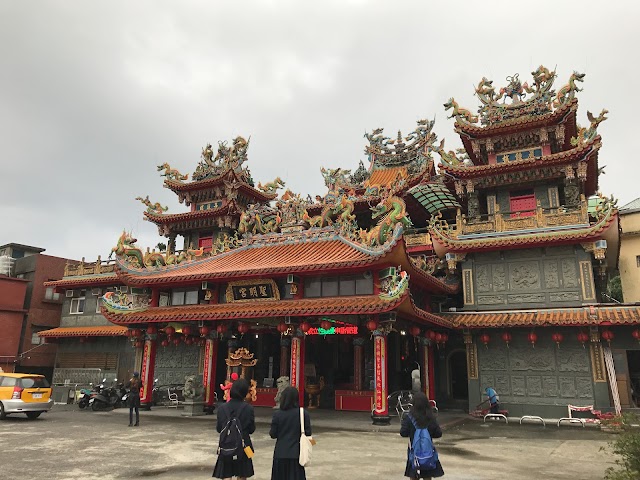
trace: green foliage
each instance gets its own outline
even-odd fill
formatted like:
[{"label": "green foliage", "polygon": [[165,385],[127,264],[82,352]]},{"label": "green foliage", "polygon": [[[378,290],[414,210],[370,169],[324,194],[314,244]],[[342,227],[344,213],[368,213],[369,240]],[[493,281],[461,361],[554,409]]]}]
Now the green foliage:
[{"label": "green foliage", "polygon": [[161,252],[162,252],[166,251],[167,247],[165,243],[159,242],[156,246],[157,249]]},{"label": "green foliage", "polygon": [[640,417],[632,414],[625,414],[621,417],[615,417],[622,427],[622,432],[617,437],[615,441],[610,442],[609,446],[612,452],[620,457],[615,460],[617,468],[612,467],[606,470],[605,480],[636,480],[640,479],[640,426]]},{"label": "green foliage", "polygon": [[619,302],[623,302],[623,294],[622,290],[621,279],[619,275],[610,280],[607,287],[607,291],[608,295]]}]

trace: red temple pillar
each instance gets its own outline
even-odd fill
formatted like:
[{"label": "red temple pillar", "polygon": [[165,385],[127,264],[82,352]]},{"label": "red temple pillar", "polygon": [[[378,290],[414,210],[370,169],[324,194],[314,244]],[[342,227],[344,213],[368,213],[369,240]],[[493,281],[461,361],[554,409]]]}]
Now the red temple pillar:
[{"label": "red temple pillar", "polygon": [[290,373],[290,384],[299,390],[299,395],[300,405],[304,406],[304,334],[299,331],[291,339]]},{"label": "red temple pillar", "polygon": [[432,373],[431,374],[432,362],[430,359],[430,353],[431,348],[429,339],[425,338],[421,338],[420,356],[421,384],[422,390],[428,399],[432,399],[431,395],[433,391],[431,387]]},{"label": "red temple pillar", "polygon": [[364,345],[365,339],[360,337],[359,338],[355,338],[353,342],[354,346],[354,382],[353,386],[354,390],[359,391],[363,390],[363,373]]},{"label": "red temple pillar", "polygon": [[142,355],[141,380],[142,381],[141,398],[140,397],[141,404],[146,410],[150,410],[153,400],[153,396],[154,374],[156,358],[157,334],[147,334],[144,344]]},{"label": "red temple pillar", "polygon": [[216,333],[216,338],[207,337],[206,339],[204,353],[203,379],[204,393],[204,406],[206,411],[212,412],[215,406],[216,371],[219,340]]},{"label": "red temple pillar", "polygon": [[290,367],[289,362],[290,358],[289,356],[290,352],[291,340],[287,337],[282,337],[280,341],[280,376],[288,376]]},{"label": "red temple pillar", "polygon": [[388,351],[387,340],[387,336],[382,334],[378,331],[374,331],[374,376],[375,380],[374,403],[374,407],[372,415],[373,424],[378,425],[390,425],[390,418],[388,412],[388,404],[387,400],[388,392],[388,362],[387,355]]}]

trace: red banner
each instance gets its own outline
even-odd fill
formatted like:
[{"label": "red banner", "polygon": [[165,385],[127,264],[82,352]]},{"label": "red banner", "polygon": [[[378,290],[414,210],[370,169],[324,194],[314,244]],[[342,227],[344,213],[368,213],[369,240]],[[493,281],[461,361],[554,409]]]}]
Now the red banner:
[{"label": "red banner", "polygon": [[376,335],[374,338],[374,358],[375,380],[375,406],[374,413],[381,415],[388,415],[387,396],[387,369],[386,348],[386,337],[381,335]]},{"label": "red banner", "polygon": [[290,382],[291,386],[298,388],[300,369],[300,349],[301,339],[298,337],[293,337],[291,343],[291,361],[290,378]]},{"label": "red banner", "polygon": [[141,373],[142,388],[141,403],[152,403],[153,379],[155,365],[156,339],[147,339],[144,344]]},{"label": "red banner", "polygon": [[205,391],[205,405],[210,406],[214,404],[215,378],[218,341],[217,339],[207,339],[205,344],[203,372],[203,383]]}]

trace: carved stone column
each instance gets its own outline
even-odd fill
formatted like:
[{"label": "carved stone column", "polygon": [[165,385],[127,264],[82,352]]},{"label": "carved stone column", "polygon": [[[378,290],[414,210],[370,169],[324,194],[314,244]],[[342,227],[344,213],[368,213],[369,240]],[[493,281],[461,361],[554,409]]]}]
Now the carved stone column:
[{"label": "carved stone column", "polygon": [[363,390],[363,371],[364,349],[364,345],[365,339],[361,337],[353,339],[354,349],[354,390],[359,391]]},{"label": "carved stone column", "polygon": [[290,358],[289,355],[290,353],[291,339],[287,337],[282,337],[280,341],[280,376],[289,376],[289,362]]},{"label": "carved stone column", "polygon": [[217,359],[219,340],[215,332],[212,336],[207,338],[205,343],[203,373],[204,399],[205,408],[208,412],[212,412],[215,405],[215,396]]},{"label": "carved stone column", "polygon": [[141,401],[141,406],[146,410],[150,410],[152,403],[155,365],[156,359],[157,334],[147,334],[144,344],[142,354],[142,362],[141,373],[142,389],[140,401]]},{"label": "carved stone column", "polygon": [[376,330],[373,337],[374,343],[374,377],[375,381],[374,402],[374,408],[372,414],[373,425],[389,425],[390,421],[387,398],[388,392],[388,359],[387,361],[388,346],[387,336]]}]

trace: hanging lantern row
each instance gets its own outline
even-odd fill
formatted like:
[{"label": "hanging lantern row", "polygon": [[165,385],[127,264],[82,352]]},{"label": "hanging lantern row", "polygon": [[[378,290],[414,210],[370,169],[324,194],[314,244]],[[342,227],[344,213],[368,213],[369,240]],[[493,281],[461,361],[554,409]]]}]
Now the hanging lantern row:
[{"label": "hanging lantern row", "polygon": [[436,332],[431,330],[427,330],[424,335],[425,337],[434,342],[439,346],[440,344],[444,345],[448,340],[449,338],[447,333],[443,332]]},{"label": "hanging lantern row", "polygon": [[604,330],[601,334],[602,339],[607,341],[610,346],[611,340],[613,340],[614,336],[613,332],[609,330]]},{"label": "hanging lantern row", "polygon": [[239,322],[237,328],[238,332],[242,335],[243,335],[249,332],[250,328],[248,324],[243,322]]},{"label": "hanging lantern row", "polygon": [[369,320],[366,324],[367,329],[372,332],[378,329],[379,328],[379,324],[377,321],[373,320]]},{"label": "hanging lantern row", "polygon": [[[609,329],[602,331],[601,338],[610,344],[616,335]],[[565,338],[563,334],[559,332],[554,332],[551,336],[552,341],[559,347]],[[584,346],[589,340],[589,335],[584,332],[578,332],[576,335],[577,341]],[[538,341],[538,335],[534,332],[527,333],[527,340],[535,349],[535,346]],[[508,347],[512,340],[512,334],[506,331],[501,334],[501,338]],[[486,346],[491,342],[490,334],[484,333],[477,338]],[[636,329],[632,333],[633,338],[640,342],[640,329]]]},{"label": "hanging lantern row", "polygon": [[587,333],[583,332],[579,332],[577,335],[577,337],[578,341],[583,345],[584,348],[585,344],[589,341],[589,336]]},{"label": "hanging lantern row", "polygon": [[640,329],[635,329],[632,333],[633,338],[637,340],[640,344]]},{"label": "hanging lantern row", "polygon": [[512,336],[511,333],[505,331],[502,335],[501,337],[502,339],[505,343],[507,347],[508,348],[509,348],[509,344],[512,340]]},{"label": "hanging lantern row", "polygon": [[413,337],[417,337],[420,336],[421,332],[421,331],[420,327],[416,326],[412,326],[409,331],[410,333]]}]

